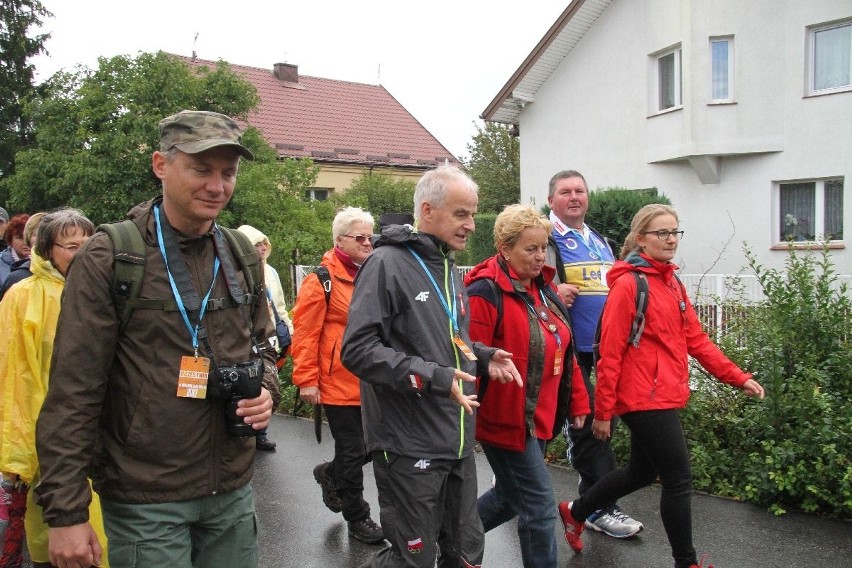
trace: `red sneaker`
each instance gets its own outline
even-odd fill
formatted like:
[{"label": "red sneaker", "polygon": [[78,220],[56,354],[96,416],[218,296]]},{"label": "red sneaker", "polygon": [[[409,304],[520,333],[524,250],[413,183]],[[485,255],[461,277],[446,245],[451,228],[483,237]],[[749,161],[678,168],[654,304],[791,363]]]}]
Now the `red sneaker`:
[{"label": "red sneaker", "polygon": [[709,564],[705,566],[704,563],[705,560],[708,555],[704,554],[699,561],[699,564],[694,564],[689,568],[714,568],[713,565],[709,565]]},{"label": "red sneaker", "polygon": [[558,510],[564,529],[564,535],[567,542],[572,549],[577,552],[581,552],[583,548],[583,543],[581,535],[585,527],[584,522],[577,522],[573,517],[571,513],[572,502],[566,502],[564,501],[559,503]]}]

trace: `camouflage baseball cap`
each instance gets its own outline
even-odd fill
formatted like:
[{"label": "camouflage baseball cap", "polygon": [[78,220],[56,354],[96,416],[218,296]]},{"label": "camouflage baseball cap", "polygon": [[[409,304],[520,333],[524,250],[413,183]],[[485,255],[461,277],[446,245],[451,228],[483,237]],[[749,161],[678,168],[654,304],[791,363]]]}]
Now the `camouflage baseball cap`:
[{"label": "camouflage baseball cap", "polygon": [[166,151],[173,147],[188,154],[195,154],[219,146],[232,146],[238,151],[240,155],[249,160],[255,159],[252,152],[241,144],[241,137],[242,133],[236,122],[228,116],[214,112],[185,110],[161,120],[159,124],[160,140],[160,151]]}]

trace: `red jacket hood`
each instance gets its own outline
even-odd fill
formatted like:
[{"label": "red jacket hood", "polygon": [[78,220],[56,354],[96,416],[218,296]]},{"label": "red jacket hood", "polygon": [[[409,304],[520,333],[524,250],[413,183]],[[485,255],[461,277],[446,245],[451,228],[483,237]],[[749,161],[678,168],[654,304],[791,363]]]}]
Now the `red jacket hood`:
[{"label": "red jacket hood", "polygon": [[668,281],[674,273],[679,267],[672,263],[662,263],[651,259],[643,253],[635,252],[631,252],[625,259],[616,261],[613,266],[607,273],[606,277],[608,286],[611,288],[614,282],[624,275],[634,271],[644,272],[648,274],[659,274],[663,276],[664,281]]}]

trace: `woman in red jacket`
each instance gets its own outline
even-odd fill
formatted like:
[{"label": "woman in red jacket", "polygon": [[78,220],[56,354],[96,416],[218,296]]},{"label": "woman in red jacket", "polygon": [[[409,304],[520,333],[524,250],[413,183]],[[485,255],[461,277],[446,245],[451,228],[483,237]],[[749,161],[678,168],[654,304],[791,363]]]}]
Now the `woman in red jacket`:
[{"label": "woman in red jacket", "polygon": [[378,544],[384,541],[383,529],[370,517],[370,507],[363,497],[363,467],[369,460],[364,441],[361,418],[360,380],[345,368],[340,359],[341,343],[348,316],[357,271],[372,251],[373,216],[359,208],[347,207],[337,213],[332,223],[333,248],[324,254],[321,263],[329,272],[329,295],[315,273],[306,277],[298,293],[293,311],[294,330],[292,348],[293,368],[292,381],[299,389],[301,399],[310,404],[322,404],[335,442],[334,460],[317,465],[312,472],[321,487],[324,503],[333,513],[341,512],[347,522],[349,535],[368,544]]},{"label": "woman in red jacket", "polygon": [[[690,397],[688,356],[695,358],[708,372],[723,382],[742,389],[747,395],[763,398],[764,390],[760,384],[730,361],[706,335],[683,287],[674,275],[677,266],[672,263],[683,231],[679,229],[676,212],[667,205],[653,204],[642,208],[633,218],[630,232],[621,253],[623,260],[617,262],[607,275],[610,292],[602,317],[600,355],[596,368],[595,411],[593,430],[596,439],[605,440],[610,436],[611,419],[618,415],[631,431],[631,453],[628,465],[607,475],[573,503],[561,502],[559,508],[567,542],[577,551],[582,549],[581,533],[587,516],[603,505],[649,485],[659,477],[662,485],[660,513],[671,546],[676,568],[700,568],[692,540],[691,504],[692,482],[688,450],[678,413]],[[636,280],[628,274],[632,271],[645,273],[649,286],[649,298],[644,330],[637,348],[627,343],[636,311]]]},{"label": "woman in red jacket", "polygon": [[551,481],[544,459],[544,443],[560,431],[569,412],[576,427],[580,427],[591,409],[581,373],[573,355],[567,312],[551,282],[556,270],[544,264],[551,222],[526,205],[510,205],[496,218],[494,234],[498,254],[472,269],[465,280],[470,298],[470,338],[509,351],[524,382],[523,386],[480,378],[479,405],[476,420],[476,439],[480,442],[495,475],[495,486],[478,498],[479,514],[486,532],[517,516],[523,567],[554,568],[557,564],[557,548],[554,533],[556,506]]}]

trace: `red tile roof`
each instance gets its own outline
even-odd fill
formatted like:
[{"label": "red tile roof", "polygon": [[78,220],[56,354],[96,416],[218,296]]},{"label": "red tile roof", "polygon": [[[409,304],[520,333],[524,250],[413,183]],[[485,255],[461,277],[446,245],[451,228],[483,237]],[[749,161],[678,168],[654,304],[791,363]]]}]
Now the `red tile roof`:
[{"label": "red tile roof", "polygon": [[[458,160],[381,85],[372,85],[299,75],[298,84],[282,82],[274,74],[273,70],[230,64],[232,70],[256,86],[261,101],[257,112],[250,114],[248,122],[260,130],[267,141],[277,148],[281,157],[311,157],[318,163],[380,164],[424,170],[447,161],[458,165]],[[216,62],[177,56],[192,65],[214,67]]]}]

